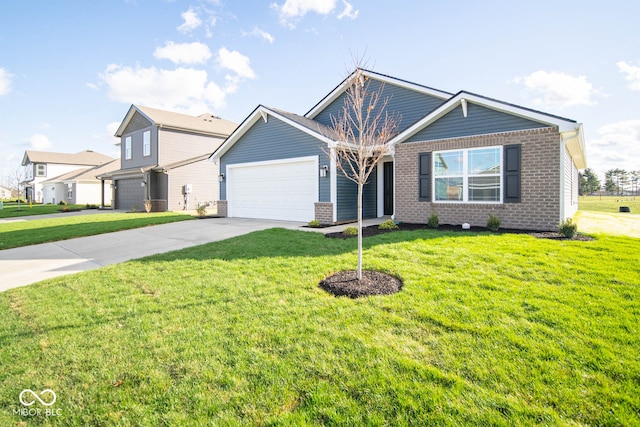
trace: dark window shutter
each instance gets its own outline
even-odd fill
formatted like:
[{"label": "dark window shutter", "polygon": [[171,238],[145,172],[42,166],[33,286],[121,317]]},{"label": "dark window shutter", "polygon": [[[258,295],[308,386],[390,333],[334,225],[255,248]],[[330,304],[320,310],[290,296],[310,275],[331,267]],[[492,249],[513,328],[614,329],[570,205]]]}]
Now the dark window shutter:
[{"label": "dark window shutter", "polygon": [[431,153],[419,153],[419,201],[431,201]]},{"label": "dark window shutter", "polygon": [[521,144],[504,146],[504,199],[504,203],[517,203],[521,202]]}]

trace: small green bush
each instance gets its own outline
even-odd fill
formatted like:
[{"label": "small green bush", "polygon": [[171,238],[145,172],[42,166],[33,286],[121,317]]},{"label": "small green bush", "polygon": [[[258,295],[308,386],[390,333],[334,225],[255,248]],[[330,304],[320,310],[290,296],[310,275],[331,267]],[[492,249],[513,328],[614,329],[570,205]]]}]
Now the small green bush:
[{"label": "small green bush", "polygon": [[496,216],[491,213],[489,215],[489,219],[487,223],[487,227],[493,232],[497,232],[499,229],[501,224],[501,220]]},{"label": "small green bush", "polygon": [[356,227],[347,227],[343,230],[342,234],[345,236],[354,236],[358,235],[358,228]]},{"label": "small green bush", "polygon": [[570,219],[562,220],[558,226],[558,230],[560,234],[569,239],[574,237],[577,232],[577,223],[573,222],[572,218],[568,218]]},{"label": "small green bush", "polygon": [[436,213],[432,213],[428,219],[427,224],[430,228],[432,228],[437,229],[439,225],[439,218],[437,214]]},{"label": "small green bush", "polygon": [[389,219],[380,224],[378,228],[381,230],[391,230],[398,229],[398,226],[393,220]]},{"label": "small green bush", "polygon": [[320,226],[320,222],[316,219],[309,221],[307,225],[312,228],[319,228]]},{"label": "small green bush", "polygon": [[196,208],[196,212],[198,216],[198,217],[203,218],[207,215],[207,210],[208,204],[206,203],[198,203]]},{"label": "small green bush", "polygon": [[64,200],[61,200],[58,204],[61,206],[66,206],[67,204],[68,203]]}]

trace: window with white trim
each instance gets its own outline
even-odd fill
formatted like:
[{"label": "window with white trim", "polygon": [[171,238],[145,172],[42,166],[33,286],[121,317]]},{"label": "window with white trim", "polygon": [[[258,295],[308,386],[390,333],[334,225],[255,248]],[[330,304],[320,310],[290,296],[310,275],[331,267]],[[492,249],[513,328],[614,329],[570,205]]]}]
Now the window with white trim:
[{"label": "window with white trim", "polygon": [[151,136],[150,131],[145,131],[143,134],[143,156],[150,156],[151,146]]},{"label": "window with white trim", "polygon": [[433,187],[434,201],[439,202],[488,203],[502,203],[502,147],[486,147],[470,149],[439,151],[433,153]]},{"label": "window with white trim", "polygon": [[36,167],[36,176],[39,177],[46,177],[47,173],[47,165],[45,164],[37,164]]},{"label": "window with white trim", "polygon": [[129,136],[125,138],[125,145],[124,149],[125,151],[125,159],[128,160],[132,158],[131,141],[131,136]]}]

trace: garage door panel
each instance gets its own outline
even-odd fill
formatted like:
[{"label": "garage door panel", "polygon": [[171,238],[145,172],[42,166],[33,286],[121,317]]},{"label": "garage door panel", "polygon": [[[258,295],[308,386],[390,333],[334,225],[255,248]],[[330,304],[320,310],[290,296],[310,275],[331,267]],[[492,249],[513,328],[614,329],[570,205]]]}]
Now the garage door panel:
[{"label": "garage door panel", "polygon": [[117,187],[116,194],[116,209],[132,209],[133,206],[137,206],[138,209],[142,209],[143,205],[142,205],[144,198],[144,189],[141,185],[141,179],[121,179],[116,182]]},{"label": "garage door panel", "polygon": [[317,159],[290,162],[246,165],[229,165],[228,190],[229,212],[230,216],[253,218],[276,219],[299,221],[308,221],[314,217],[314,204],[318,199]]}]

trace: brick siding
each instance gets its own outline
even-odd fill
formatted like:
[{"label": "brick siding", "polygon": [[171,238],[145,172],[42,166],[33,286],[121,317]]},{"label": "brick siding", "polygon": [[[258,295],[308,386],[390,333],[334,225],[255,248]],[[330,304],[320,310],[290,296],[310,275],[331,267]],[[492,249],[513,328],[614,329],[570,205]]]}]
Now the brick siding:
[{"label": "brick siding", "polygon": [[319,221],[322,224],[333,224],[333,203],[325,202],[315,202],[315,219]]},{"label": "brick siding", "polygon": [[[429,216],[434,212],[438,215],[441,224],[457,224],[468,223],[475,226],[486,226],[490,212],[501,219],[501,228],[536,230],[556,230],[560,219],[560,145],[561,137],[556,127],[458,138],[399,144],[395,146],[396,178],[396,199],[395,220],[412,223],[426,223]],[[521,144],[521,203],[492,204],[450,203],[418,201],[418,154],[425,152],[504,145]]]}]

